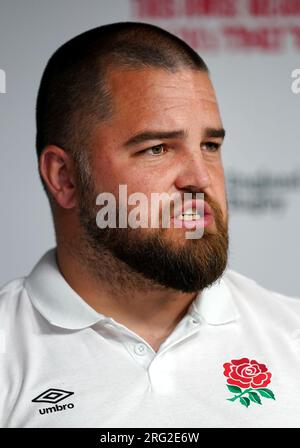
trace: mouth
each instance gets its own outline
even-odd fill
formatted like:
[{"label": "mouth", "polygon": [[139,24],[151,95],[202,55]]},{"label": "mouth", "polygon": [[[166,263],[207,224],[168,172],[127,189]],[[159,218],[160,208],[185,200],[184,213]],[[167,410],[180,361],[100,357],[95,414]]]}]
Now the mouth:
[{"label": "mouth", "polygon": [[176,217],[177,220],[191,221],[192,220],[199,220],[201,217],[201,213],[196,209],[188,208],[184,213],[180,214],[177,216]]},{"label": "mouth", "polygon": [[214,218],[213,213],[210,206],[205,201],[199,200],[192,200],[184,203],[183,208],[174,211],[174,214],[171,220],[175,227],[182,227],[190,229],[196,227],[206,227],[210,225],[214,222]]}]

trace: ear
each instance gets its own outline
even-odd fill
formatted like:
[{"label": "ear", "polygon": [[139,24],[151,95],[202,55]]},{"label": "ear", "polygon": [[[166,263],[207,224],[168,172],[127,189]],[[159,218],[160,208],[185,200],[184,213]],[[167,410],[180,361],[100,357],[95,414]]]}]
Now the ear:
[{"label": "ear", "polygon": [[47,186],[50,193],[57,203],[60,206],[65,209],[69,209],[75,207],[76,203],[75,186],[75,176],[74,163],[71,155],[58,146],[52,145],[48,145],[44,149],[40,157],[39,165],[40,173]]}]

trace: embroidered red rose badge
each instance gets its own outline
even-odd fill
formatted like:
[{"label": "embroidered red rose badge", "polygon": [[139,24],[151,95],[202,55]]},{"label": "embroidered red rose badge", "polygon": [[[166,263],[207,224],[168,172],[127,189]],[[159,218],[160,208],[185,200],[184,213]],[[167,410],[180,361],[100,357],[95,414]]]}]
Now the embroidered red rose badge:
[{"label": "embroidered red rose badge", "polygon": [[258,404],[262,404],[261,397],[269,398],[275,400],[274,393],[266,387],[271,381],[271,374],[265,364],[258,363],[255,359],[250,361],[248,358],[242,358],[237,360],[233,360],[224,364],[224,374],[227,378],[227,387],[229,391],[235,394],[232,398],[228,398],[227,400],[232,402],[238,400],[244,406],[249,407],[251,401]]}]

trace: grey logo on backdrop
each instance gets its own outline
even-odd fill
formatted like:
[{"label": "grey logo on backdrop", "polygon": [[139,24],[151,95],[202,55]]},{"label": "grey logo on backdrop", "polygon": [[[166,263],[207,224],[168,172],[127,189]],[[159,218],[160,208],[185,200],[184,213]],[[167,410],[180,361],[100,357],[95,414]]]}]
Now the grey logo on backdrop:
[{"label": "grey logo on backdrop", "polygon": [[4,70],[2,69],[0,69],[0,94],[5,94],[6,92],[6,74]]},{"label": "grey logo on backdrop", "polygon": [[288,207],[291,194],[300,192],[300,170],[296,170],[286,173],[276,173],[269,171],[260,171],[249,173],[231,169],[227,174],[228,203],[231,211],[236,211],[248,213],[269,213],[281,211],[285,211]]}]

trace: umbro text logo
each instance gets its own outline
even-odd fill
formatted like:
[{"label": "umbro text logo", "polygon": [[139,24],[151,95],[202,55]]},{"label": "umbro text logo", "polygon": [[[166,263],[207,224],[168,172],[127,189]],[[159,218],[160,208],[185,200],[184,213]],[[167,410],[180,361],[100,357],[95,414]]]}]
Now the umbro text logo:
[{"label": "umbro text logo", "polygon": [[74,408],[74,403],[69,403],[61,405],[56,404],[63,400],[64,400],[75,393],[73,392],[52,388],[47,390],[33,399],[32,402],[39,403],[50,403],[56,405],[47,408],[39,409],[39,414],[46,414],[65,410]]}]

